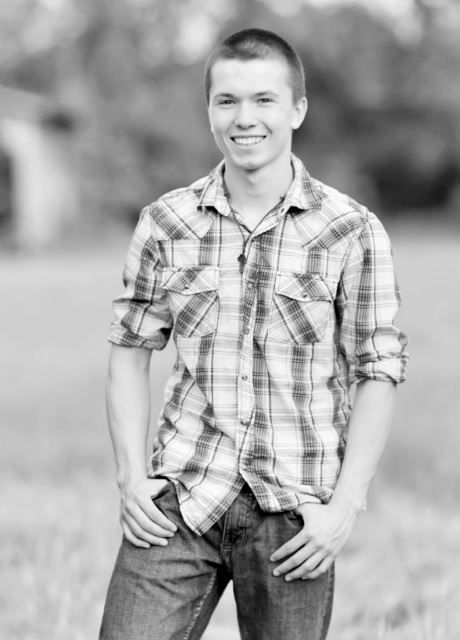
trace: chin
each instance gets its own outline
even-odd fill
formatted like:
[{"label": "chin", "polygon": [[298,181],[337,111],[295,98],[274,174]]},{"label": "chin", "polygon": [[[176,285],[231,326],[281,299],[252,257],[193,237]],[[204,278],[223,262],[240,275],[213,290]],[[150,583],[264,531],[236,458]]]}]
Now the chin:
[{"label": "chin", "polygon": [[263,164],[255,162],[249,162],[243,163],[239,162],[241,163],[234,163],[234,167],[235,166],[239,169],[246,171],[255,171],[259,169],[263,166]]},{"label": "chin", "polygon": [[257,170],[264,166],[267,162],[260,159],[254,158],[249,158],[243,159],[239,158],[235,158],[233,161],[234,166],[243,170],[252,171]]}]

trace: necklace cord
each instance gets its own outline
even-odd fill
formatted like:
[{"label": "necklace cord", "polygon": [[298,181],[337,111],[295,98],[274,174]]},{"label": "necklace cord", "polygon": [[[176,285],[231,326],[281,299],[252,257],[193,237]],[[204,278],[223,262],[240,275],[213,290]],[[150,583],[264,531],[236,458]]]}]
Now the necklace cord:
[{"label": "necklace cord", "polygon": [[247,239],[245,239],[244,234],[238,221],[237,217],[238,213],[232,206],[230,193],[227,190],[224,194],[227,199],[235,221],[242,236],[243,241],[243,245],[242,250],[240,254],[237,259],[239,263],[239,270],[242,275],[245,265],[247,261],[245,254],[247,243],[251,239],[252,235],[265,218],[277,208],[279,207],[284,200],[285,196],[281,196],[279,202],[271,209],[261,218],[256,226],[250,233]]}]

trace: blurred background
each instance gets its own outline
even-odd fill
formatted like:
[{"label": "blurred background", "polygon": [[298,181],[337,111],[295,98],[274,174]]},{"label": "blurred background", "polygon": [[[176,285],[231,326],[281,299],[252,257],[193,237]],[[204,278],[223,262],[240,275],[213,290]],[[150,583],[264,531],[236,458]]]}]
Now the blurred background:
[{"label": "blurred background", "polygon": [[[202,83],[203,61],[215,42],[237,30],[253,26],[274,30],[296,46],[306,68],[309,112],[293,146],[313,176],[345,192],[377,212],[391,235],[404,303],[397,322],[409,336],[411,358],[408,381],[401,387],[399,408],[391,440],[370,496],[368,511],[362,514],[337,567],[337,597],[330,640],[418,639],[447,640],[460,638],[460,515],[458,511],[460,430],[459,370],[460,192],[460,3],[456,0],[9,0],[0,0],[0,299],[2,303],[0,342],[0,477],[1,481],[0,636],[14,640],[78,640],[97,636],[105,593],[120,539],[117,489],[104,409],[104,382],[108,350],[106,339],[113,297],[121,292],[121,273],[129,239],[141,208],[169,189],[187,185],[208,172],[221,159],[209,131]],[[204,639],[238,640],[234,607],[227,590]],[[161,405],[164,383],[174,361],[174,345],[152,358],[153,431]]]}]

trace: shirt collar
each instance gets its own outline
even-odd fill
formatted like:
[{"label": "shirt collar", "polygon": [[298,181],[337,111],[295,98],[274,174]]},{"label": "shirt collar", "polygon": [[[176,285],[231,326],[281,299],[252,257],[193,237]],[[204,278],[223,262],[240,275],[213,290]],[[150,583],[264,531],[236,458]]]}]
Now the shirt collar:
[{"label": "shirt collar", "polygon": [[[321,189],[313,179],[305,168],[301,160],[291,153],[291,160],[294,171],[294,177],[284,199],[283,210],[287,211],[292,208],[302,211],[310,209],[320,209],[323,196]],[[224,164],[224,159],[210,173],[202,191],[198,206],[202,208],[207,207],[212,207],[220,213],[227,216],[230,214],[231,210],[230,204],[226,195],[225,187],[223,178]]]},{"label": "shirt collar", "polygon": [[226,193],[223,180],[224,160],[222,160],[210,173],[203,189],[198,206],[202,208],[207,207],[212,207],[222,214],[227,216],[231,213],[231,208]]},{"label": "shirt collar", "polygon": [[324,196],[320,187],[311,177],[301,160],[293,154],[291,154],[291,160],[294,171],[294,175],[292,183],[285,196],[283,209],[288,210],[292,208],[302,211],[321,208],[321,204],[323,200]]}]

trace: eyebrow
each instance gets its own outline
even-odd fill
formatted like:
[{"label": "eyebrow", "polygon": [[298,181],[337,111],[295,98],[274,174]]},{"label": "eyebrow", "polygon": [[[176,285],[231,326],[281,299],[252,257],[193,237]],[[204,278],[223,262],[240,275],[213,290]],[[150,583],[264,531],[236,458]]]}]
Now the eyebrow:
[{"label": "eyebrow", "polygon": [[233,94],[224,92],[220,92],[216,94],[215,94],[214,98],[220,97],[233,98],[234,96]]},{"label": "eyebrow", "polygon": [[[269,95],[273,96],[277,96],[279,95],[275,92],[270,90],[265,90],[267,91],[260,91],[256,93],[255,93],[253,97],[259,97]],[[230,98],[235,98],[234,94],[226,92],[220,92],[215,94],[214,98],[223,98],[221,97]]]}]

